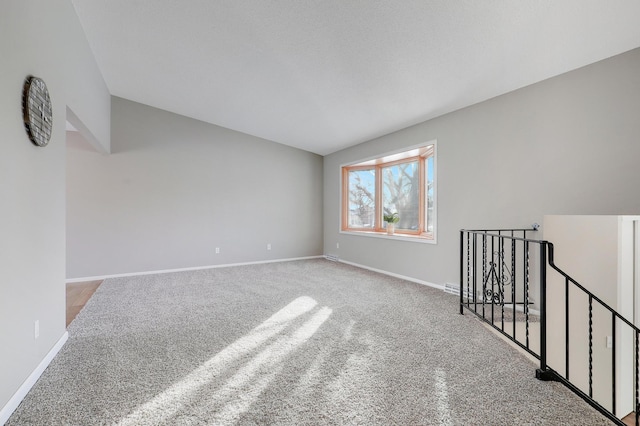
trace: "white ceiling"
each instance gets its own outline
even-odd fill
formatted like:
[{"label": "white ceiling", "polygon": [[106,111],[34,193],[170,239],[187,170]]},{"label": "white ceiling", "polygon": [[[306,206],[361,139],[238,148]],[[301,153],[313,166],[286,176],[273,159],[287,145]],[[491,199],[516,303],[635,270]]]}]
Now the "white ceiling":
[{"label": "white ceiling", "polygon": [[72,0],[111,94],[323,155],[487,99],[640,46],[640,0],[306,0],[181,0]]}]

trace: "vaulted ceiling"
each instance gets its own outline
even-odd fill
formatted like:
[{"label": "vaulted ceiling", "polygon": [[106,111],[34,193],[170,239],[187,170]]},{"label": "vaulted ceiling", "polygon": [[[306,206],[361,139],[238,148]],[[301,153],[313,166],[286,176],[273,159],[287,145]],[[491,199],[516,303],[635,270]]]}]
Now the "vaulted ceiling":
[{"label": "vaulted ceiling", "polygon": [[640,46],[640,0],[282,0],[72,0],[108,87],[113,95],[324,155],[493,97]]}]

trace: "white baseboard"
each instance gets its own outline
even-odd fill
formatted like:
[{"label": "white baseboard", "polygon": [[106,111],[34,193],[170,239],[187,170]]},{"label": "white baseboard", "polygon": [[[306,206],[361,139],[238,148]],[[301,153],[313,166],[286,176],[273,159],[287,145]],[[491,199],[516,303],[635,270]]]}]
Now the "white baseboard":
[{"label": "white baseboard", "polygon": [[303,257],[280,259],[260,261],[247,262],[227,264],[192,267],[172,269],[125,273],[75,278],[67,279],[65,283],[70,283],[91,281],[102,280],[110,278],[115,278],[139,276],[191,271],[240,266],[262,264],[284,262],[312,259],[323,258],[323,256],[310,256],[306,257]]},{"label": "white baseboard", "polygon": [[338,258],[337,262],[343,263],[360,268],[369,270],[375,272],[412,282],[431,287],[441,290],[444,290],[444,286],[425,281],[411,277],[402,275],[379,269],[374,268],[364,265],[359,264],[352,262],[346,261]]},{"label": "white baseboard", "polygon": [[0,411],[0,425],[5,424],[9,418],[39,378],[44,371],[67,341],[68,337],[68,333],[66,330],[64,333],[36,368],[23,383],[8,402]]}]

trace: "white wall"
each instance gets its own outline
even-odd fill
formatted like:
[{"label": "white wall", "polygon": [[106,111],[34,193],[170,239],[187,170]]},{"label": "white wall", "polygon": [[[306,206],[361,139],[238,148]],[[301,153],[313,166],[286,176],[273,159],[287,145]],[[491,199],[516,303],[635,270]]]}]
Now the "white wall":
[{"label": "white wall", "polygon": [[[621,254],[619,250],[620,223],[621,218],[617,216],[602,216],[548,215],[543,218],[544,238],[554,243],[554,263],[578,282],[610,306],[617,309],[619,275],[618,260]],[[589,350],[588,296],[570,285],[570,380],[585,393],[589,392],[588,370]],[[548,348],[547,361],[549,366],[561,374],[565,374],[565,278],[549,268],[547,286],[547,324]],[[593,343],[592,348],[593,368],[593,394],[595,399],[605,407],[611,408],[611,364],[612,350],[606,347],[606,336],[611,335],[611,315],[594,302],[593,309]],[[632,410],[632,405],[626,403],[626,411],[619,414],[626,414]],[[618,403],[622,399],[619,392]]]},{"label": "white wall", "polygon": [[[12,397],[65,332],[65,124],[67,107],[71,108],[106,150],[109,145],[109,95],[87,43],[71,2],[67,0],[2,0],[0,18],[0,207],[0,419]],[[24,130],[21,106],[24,79],[30,74],[43,78],[47,84],[53,104],[53,134],[48,147],[38,148],[31,144]],[[34,323],[38,319],[40,324],[40,338],[34,339]]]},{"label": "white wall", "polygon": [[[634,227],[640,216],[602,216],[550,215],[544,217],[544,239],[554,242],[555,264],[583,286],[624,317],[633,322],[634,306]],[[570,380],[587,394],[589,389],[588,372],[589,349],[588,296],[570,283],[569,288],[569,328]],[[612,408],[611,389],[612,349],[607,347],[607,336],[613,336],[611,313],[594,300],[592,312],[593,322],[591,356],[593,363],[593,395],[599,403],[608,408]],[[564,375],[566,358],[565,347],[565,301],[565,278],[549,267],[547,285],[548,362],[551,368]],[[633,382],[634,360],[634,333],[618,319],[616,323],[616,393],[617,413],[622,416],[634,410],[634,390]]]},{"label": "white wall", "polygon": [[[544,214],[637,214],[640,210],[640,199],[637,195],[637,186],[640,181],[640,119],[640,48],[629,52],[391,134],[327,156],[324,160],[324,251],[349,261],[434,283],[459,282],[459,229],[526,227],[535,222],[542,223]],[[340,165],[435,139],[438,144],[438,244],[432,245],[339,234],[340,200]]]},{"label": "white wall", "polygon": [[[322,156],[303,151],[115,97],[112,101],[112,154],[108,156],[86,150],[68,149],[67,278],[75,278],[311,256],[322,255]],[[220,247],[220,254],[215,254],[215,247]],[[267,251],[267,243],[273,248]]]}]

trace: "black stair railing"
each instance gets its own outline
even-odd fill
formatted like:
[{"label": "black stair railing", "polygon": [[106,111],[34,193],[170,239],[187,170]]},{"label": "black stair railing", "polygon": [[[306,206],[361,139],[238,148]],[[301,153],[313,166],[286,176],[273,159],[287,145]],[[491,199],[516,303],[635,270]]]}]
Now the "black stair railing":
[{"label": "black stair railing", "polygon": [[[470,311],[539,361],[536,377],[541,380],[554,380],[563,384],[616,424],[624,425],[618,415],[618,404],[635,412],[635,425],[639,426],[639,367],[640,329],[555,265],[553,244],[546,241],[527,238],[536,229],[511,229],[507,230],[461,230],[460,237],[460,312]],[[608,351],[599,350],[600,344],[606,335]],[[552,337],[547,334],[549,317],[553,320]],[[554,347],[549,352],[549,342]]]},{"label": "black stair railing", "polygon": [[535,302],[535,295],[538,291],[537,276],[533,270],[538,263],[535,254],[534,246],[541,246],[540,241],[527,238],[534,229],[515,229],[511,230],[461,230],[460,251],[461,256],[460,269],[461,282],[460,303],[460,314],[465,308],[475,314],[536,358],[540,358],[538,343],[531,340],[532,328],[540,323],[540,311],[531,309]]}]

